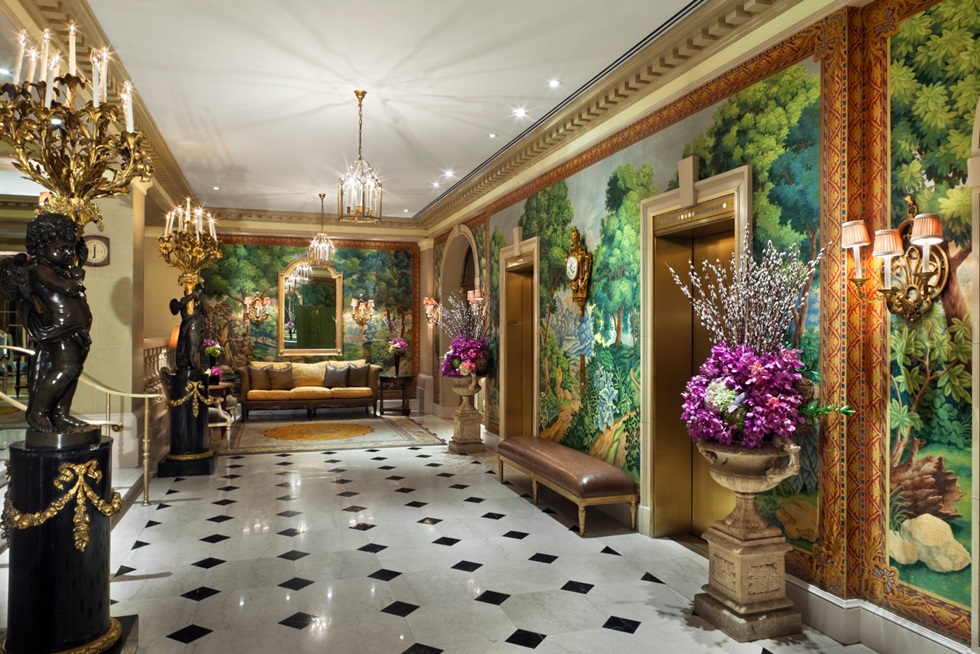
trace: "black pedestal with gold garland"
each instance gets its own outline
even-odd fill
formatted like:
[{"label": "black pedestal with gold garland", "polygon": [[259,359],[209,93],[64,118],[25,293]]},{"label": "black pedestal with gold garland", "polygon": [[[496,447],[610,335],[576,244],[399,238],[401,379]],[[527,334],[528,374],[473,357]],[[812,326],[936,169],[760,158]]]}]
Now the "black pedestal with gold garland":
[{"label": "black pedestal with gold garland", "polygon": [[121,508],[121,498],[111,487],[111,438],[100,438],[96,428],[92,436],[93,444],[54,448],[29,446],[24,441],[11,445],[8,466],[9,483],[3,513],[3,529],[9,543],[8,630],[0,651],[12,654],[41,654],[57,652],[88,653],[105,652],[115,644],[121,633],[120,623],[110,617],[109,578],[110,550],[110,517]]},{"label": "black pedestal with gold garland", "polygon": [[170,452],[158,465],[157,476],[162,477],[206,475],[212,474],[214,470],[214,454],[210,449],[210,441],[208,429],[208,408],[213,402],[208,393],[207,375],[201,369],[177,370],[169,379]]}]

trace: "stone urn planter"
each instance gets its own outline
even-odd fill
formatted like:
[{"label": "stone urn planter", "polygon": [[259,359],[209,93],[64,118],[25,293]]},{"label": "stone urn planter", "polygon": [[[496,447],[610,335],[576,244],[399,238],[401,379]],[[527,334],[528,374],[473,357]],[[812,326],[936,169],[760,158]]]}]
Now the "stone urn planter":
[{"label": "stone urn planter", "polygon": [[460,404],[454,414],[454,435],[448,446],[448,452],[456,454],[465,454],[485,451],[485,446],[482,441],[480,430],[481,424],[481,414],[474,408],[473,398],[481,389],[482,377],[474,375],[453,379],[453,391],[461,397]]},{"label": "stone urn planter", "polygon": [[709,462],[711,478],[736,494],[736,506],[728,516],[712,525],[703,535],[709,546],[709,582],[694,599],[694,612],[739,642],[799,633],[802,629],[800,614],[785,593],[785,553],[791,549],[780,530],[766,521],[756,509],[756,496],[799,472],[799,447],[786,439],[776,439],[758,448],[749,448],[710,441],[698,441],[696,445]]}]

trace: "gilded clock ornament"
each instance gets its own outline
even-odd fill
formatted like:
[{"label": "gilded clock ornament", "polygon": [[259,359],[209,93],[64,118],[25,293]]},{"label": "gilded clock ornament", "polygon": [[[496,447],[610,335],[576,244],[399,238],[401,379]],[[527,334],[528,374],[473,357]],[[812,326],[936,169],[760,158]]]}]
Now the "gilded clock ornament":
[{"label": "gilded clock ornament", "polygon": [[584,316],[585,306],[587,302],[588,292],[591,274],[592,254],[588,252],[586,247],[577,228],[574,228],[571,237],[570,253],[566,261],[566,274],[570,282],[572,298],[580,307],[580,315]]}]

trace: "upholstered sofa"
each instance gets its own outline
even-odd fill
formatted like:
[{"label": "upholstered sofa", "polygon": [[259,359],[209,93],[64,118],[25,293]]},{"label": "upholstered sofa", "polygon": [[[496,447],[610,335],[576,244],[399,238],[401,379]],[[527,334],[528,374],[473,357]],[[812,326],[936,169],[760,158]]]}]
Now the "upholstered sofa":
[{"label": "upholstered sofa", "polygon": [[243,421],[248,419],[249,411],[253,409],[289,409],[306,408],[308,419],[314,419],[317,408],[364,406],[366,413],[369,406],[376,414],[379,392],[379,378],[381,366],[368,364],[363,360],[351,361],[326,361],[315,363],[285,362],[253,362],[237,370],[241,380],[241,388],[239,396]]}]

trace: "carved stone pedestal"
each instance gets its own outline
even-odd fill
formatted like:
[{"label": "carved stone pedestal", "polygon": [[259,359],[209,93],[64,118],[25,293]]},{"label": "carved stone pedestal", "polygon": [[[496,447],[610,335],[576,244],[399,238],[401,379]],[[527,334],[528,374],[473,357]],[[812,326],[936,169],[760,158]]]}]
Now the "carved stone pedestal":
[{"label": "carved stone pedestal", "polygon": [[484,452],[486,448],[481,437],[481,415],[473,406],[473,398],[481,389],[481,378],[474,376],[467,376],[454,381],[453,391],[461,397],[461,402],[454,415],[454,435],[448,446],[448,452],[455,454],[464,454]]},{"label": "carved stone pedestal", "polygon": [[797,633],[802,630],[801,616],[785,593],[785,553],[791,549],[777,529],[775,535],[751,539],[736,538],[718,529],[716,523],[703,534],[709,545],[709,583],[703,587],[704,592],[694,598],[694,612],[739,642],[743,642]]}]

